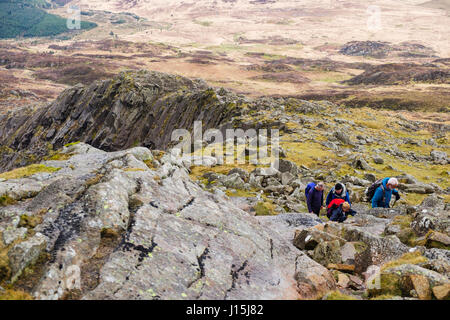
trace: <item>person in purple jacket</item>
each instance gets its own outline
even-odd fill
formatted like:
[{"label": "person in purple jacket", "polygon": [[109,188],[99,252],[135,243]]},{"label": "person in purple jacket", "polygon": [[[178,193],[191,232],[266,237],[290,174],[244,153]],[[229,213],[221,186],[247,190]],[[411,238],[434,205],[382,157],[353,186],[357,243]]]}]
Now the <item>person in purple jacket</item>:
[{"label": "person in purple jacket", "polygon": [[306,195],[306,201],[308,208],[308,212],[310,213],[314,213],[318,216],[320,215],[320,211],[323,206],[323,202],[324,198],[323,196],[324,190],[324,183],[322,182],[316,183],[318,184],[312,183],[308,184],[307,188],[305,189],[307,190]]}]

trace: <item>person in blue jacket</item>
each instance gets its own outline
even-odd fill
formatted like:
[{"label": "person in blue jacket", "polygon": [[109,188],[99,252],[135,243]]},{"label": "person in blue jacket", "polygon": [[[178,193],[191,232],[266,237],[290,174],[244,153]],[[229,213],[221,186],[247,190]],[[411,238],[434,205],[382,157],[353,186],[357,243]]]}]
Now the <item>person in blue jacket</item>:
[{"label": "person in blue jacket", "polygon": [[350,204],[351,204],[348,191],[346,189],[345,185],[342,183],[337,183],[330,191],[327,196],[326,201],[326,208],[330,204],[332,200],[337,199],[342,199]]},{"label": "person in blue jacket", "polygon": [[345,202],[338,206],[339,207],[334,208],[331,210],[330,221],[340,222],[341,223],[345,221],[349,215],[355,216],[356,212],[357,211],[351,210],[351,205],[347,202]]},{"label": "person in blue jacket", "polygon": [[398,187],[398,180],[395,178],[390,178],[388,177],[382,180],[382,184],[377,188],[372,199],[372,208],[376,208],[378,207],[385,208],[389,208],[392,195],[393,193],[396,198],[396,200],[400,200],[400,196],[397,190],[394,189]]},{"label": "person in blue jacket", "polygon": [[320,214],[321,208],[322,210],[324,197],[323,198],[324,184],[323,182],[320,182],[316,184],[314,183],[310,183],[305,190],[306,197],[306,201],[308,208],[308,212],[311,213],[315,213],[318,217]]}]

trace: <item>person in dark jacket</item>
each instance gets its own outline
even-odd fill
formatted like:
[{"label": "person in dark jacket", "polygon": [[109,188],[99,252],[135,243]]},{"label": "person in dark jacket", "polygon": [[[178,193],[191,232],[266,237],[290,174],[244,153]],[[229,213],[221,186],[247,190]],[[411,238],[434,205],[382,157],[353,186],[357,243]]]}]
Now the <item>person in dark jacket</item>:
[{"label": "person in dark jacket", "polygon": [[399,184],[397,178],[390,178],[388,177],[382,180],[382,184],[376,190],[372,199],[372,208],[380,207],[383,208],[389,208],[392,195],[396,196],[396,200],[400,200],[400,196],[397,190],[395,190]]},{"label": "person in dark jacket", "polygon": [[330,191],[327,196],[326,200],[326,204],[327,208],[328,206],[332,200],[337,199],[342,199],[346,202],[347,202],[351,204],[348,191],[346,189],[345,185],[342,183],[337,183]]},{"label": "person in dark jacket", "polygon": [[306,196],[306,201],[308,208],[308,212],[310,213],[314,213],[318,216],[320,215],[320,211],[323,205],[323,198],[324,184],[323,182],[319,182],[318,184],[311,188],[309,190]]},{"label": "person in dark jacket", "polygon": [[340,222],[341,223],[345,221],[349,215],[350,215],[354,216],[357,212],[353,210],[352,211],[351,206],[348,202],[345,202],[332,209],[331,212],[330,221]]}]

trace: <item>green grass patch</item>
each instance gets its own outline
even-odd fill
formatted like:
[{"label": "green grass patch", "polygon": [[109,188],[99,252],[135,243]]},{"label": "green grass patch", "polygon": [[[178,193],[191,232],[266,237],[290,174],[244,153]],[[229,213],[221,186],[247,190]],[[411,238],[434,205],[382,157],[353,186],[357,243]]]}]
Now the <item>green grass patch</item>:
[{"label": "green grass patch", "polygon": [[10,179],[19,179],[30,176],[37,173],[46,172],[51,173],[59,171],[62,168],[48,167],[42,164],[33,164],[31,165],[26,167],[15,169],[11,171],[0,174],[0,178],[3,179],[9,180]]},{"label": "green grass patch", "polygon": [[257,203],[254,208],[256,212],[256,216],[261,216],[276,215],[275,208],[273,204],[273,203],[266,201],[261,201]]},{"label": "green grass patch", "polygon": [[396,296],[389,294],[382,294],[384,295],[380,295],[372,298],[369,300],[391,300]]},{"label": "green grass patch", "polygon": [[232,191],[228,189],[224,192],[230,197],[254,197],[255,195],[255,191],[242,190],[238,190]]},{"label": "green grass patch", "polygon": [[73,155],[73,154],[56,153],[54,154],[49,156],[45,158],[45,160],[62,161],[70,159]]},{"label": "green grass patch", "polygon": [[214,23],[211,21],[205,21],[193,20],[194,23],[202,26],[207,27],[211,26]]},{"label": "green grass patch", "polygon": [[68,147],[76,145],[82,142],[78,141],[77,141],[75,142],[69,143],[64,145],[64,147]]},{"label": "green grass patch", "polygon": [[327,294],[326,299],[327,300],[358,300],[358,299],[352,296],[344,294],[337,290]]},{"label": "green grass patch", "polygon": [[5,194],[1,196],[0,197],[0,207],[5,206],[12,205],[16,203],[17,201],[9,196],[10,195]]},{"label": "green grass patch", "polygon": [[0,293],[0,300],[34,300],[32,296],[24,291],[18,290],[7,289],[2,293]]},{"label": "green grass patch", "polygon": [[381,271],[396,267],[401,265],[408,264],[416,264],[423,263],[428,261],[428,259],[423,256],[420,252],[416,251],[417,252],[410,252],[406,253],[399,258],[399,259],[385,263],[381,268]]}]

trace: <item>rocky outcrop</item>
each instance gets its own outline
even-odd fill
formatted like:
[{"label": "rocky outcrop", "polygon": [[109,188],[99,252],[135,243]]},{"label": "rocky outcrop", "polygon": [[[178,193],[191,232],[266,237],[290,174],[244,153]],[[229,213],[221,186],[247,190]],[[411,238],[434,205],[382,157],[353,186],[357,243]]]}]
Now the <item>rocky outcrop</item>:
[{"label": "rocky outcrop", "polygon": [[66,90],[52,103],[45,107],[34,110],[28,109],[0,116],[0,171],[34,162],[49,153],[49,149],[57,150],[67,143],[81,141],[106,151],[118,151],[138,145],[153,148],[166,148],[171,141],[171,132],[176,129],[192,129],[194,121],[202,120],[204,130],[224,124],[239,113],[239,106],[243,103],[242,99],[225,90],[216,90],[210,87],[202,80],[193,80],[179,76],[156,72],[140,71],[138,72],[123,72],[113,79],[95,82],[88,86],[78,85]]},{"label": "rocky outcrop", "polygon": [[[241,210],[226,196],[205,191],[189,179],[186,166],[167,156],[157,159],[151,151],[142,147],[110,153],[80,143],[64,148],[60,153],[71,156],[66,160],[45,161],[45,165],[61,168],[53,173],[37,173],[25,179],[8,179],[0,184],[10,183],[25,184],[29,181],[41,181],[43,186],[36,195],[0,209],[0,231],[5,236],[10,230],[23,231],[20,226],[27,226],[27,241],[18,237],[8,245],[4,243],[0,249],[8,251],[9,260],[5,266],[11,272],[2,274],[3,280],[19,285],[25,282],[30,272],[34,275],[33,286],[28,290],[38,299],[82,298],[87,299],[317,299],[335,288],[335,281],[330,272],[293,246],[280,227],[268,228],[266,223],[282,226],[285,220],[263,221]],[[297,226],[318,224],[321,220],[310,218],[297,221]],[[37,224],[26,222],[39,217]],[[32,271],[20,274],[26,268]]]},{"label": "rocky outcrop", "polygon": [[[388,294],[414,299],[445,298],[450,271],[448,197],[446,140],[433,133],[434,142],[424,142],[418,123],[400,118],[392,123],[400,135],[414,133],[412,138],[397,137],[370,112],[363,121],[348,110],[328,102],[312,103],[292,98],[266,97],[250,100],[221,89],[210,88],[201,81],[151,72],[125,73],[112,80],[99,82],[87,87],[77,86],[64,92],[54,103],[41,109],[6,115],[0,121],[2,171],[29,163],[34,164],[0,174],[0,286],[23,290],[40,299],[318,299],[343,293],[362,299]],[[221,164],[215,151],[188,155],[170,147],[170,130],[182,128],[192,129],[193,120],[203,120],[204,129],[215,125],[222,129],[236,125],[245,130],[276,127],[282,131],[278,150],[280,157],[261,166],[254,163]],[[338,181],[346,185],[355,214],[342,223],[330,222],[327,217],[306,213],[305,188],[310,181],[325,181],[326,193]],[[364,201],[366,188],[373,182],[394,173],[399,180],[400,199],[389,209],[380,208],[370,209]],[[250,158],[269,138],[260,134],[235,139],[236,154]],[[373,290],[368,280],[378,273],[389,289]],[[214,148],[214,143],[205,139],[202,143],[203,152]],[[394,279],[391,269],[405,273]],[[403,265],[412,265],[413,272],[405,272]],[[167,147],[167,152],[154,150]],[[427,152],[417,149],[425,145]],[[420,194],[432,194],[424,199]]]},{"label": "rocky outcrop", "polygon": [[441,68],[432,64],[428,64],[400,63],[390,63],[388,64],[376,65],[368,67],[363,73],[352,78],[345,82],[354,85],[358,85],[365,84],[363,85],[373,84],[394,85],[402,83],[406,83],[411,81],[429,83],[450,83],[450,71],[446,68]]},{"label": "rocky outcrop", "polygon": [[351,41],[342,46],[338,53],[351,56],[366,56],[380,59],[389,56],[414,57],[436,57],[434,50],[418,43],[410,42],[405,42],[398,44],[392,44],[388,42],[374,41]]}]

